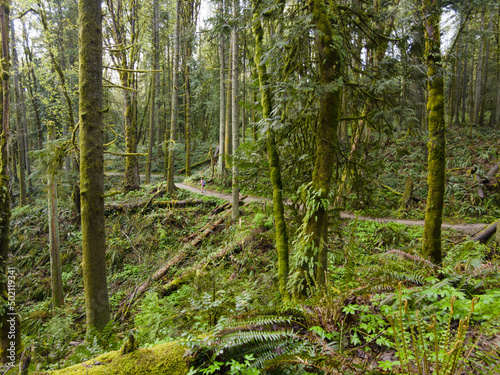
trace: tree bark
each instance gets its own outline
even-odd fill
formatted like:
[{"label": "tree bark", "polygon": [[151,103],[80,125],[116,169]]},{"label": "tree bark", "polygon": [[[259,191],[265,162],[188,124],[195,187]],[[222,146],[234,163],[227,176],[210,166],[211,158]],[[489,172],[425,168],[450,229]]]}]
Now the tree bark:
[{"label": "tree bark", "polygon": [[[48,206],[49,234],[50,260],[51,268],[51,283],[52,299],[55,315],[55,309],[63,307],[64,301],[62,283],[62,268],[60,255],[59,236],[59,218],[58,213],[57,190],[56,186],[57,172],[49,167],[47,184]],[[54,152],[52,143],[55,139],[54,134],[54,127],[53,125],[48,128],[48,139],[49,143],[48,148],[50,153]]]},{"label": "tree bark", "polygon": [[174,180],[175,156],[175,151],[176,133],[178,117],[178,81],[180,53],[180,9],[181,5],[180,0],[176,0],[176,19],[174,35],[174,52],[173,75],[172,100],[171,103],[171,111],[170,138],[167,144],[168,156],[167,185],[166,190],[167,188],[168,193],[172,193],[175,189]]},{"label": "tree bark", "polygon": [[231,32],[232,62],[232,90],[232,145],[233,157],[232,170],[232,217],[234,221],[240,217],[239,211],[239,169],[235,158],[237,150],[239,146],[239,71],[238,67],[239,59],[238,33],[236,20],[238,16],[239,8],[239,0],[233,0],[233,8],[232,12],[234,25]]},{"label": "tree bark", "polygon": [[[20,204],[21,207],[26,205],[27,203],[26,164],[26,139],[24,131],[25,127],[22,110],[19,76],[20,78],[18,59],[17,50],[13,42],[12,49],[13,75],[14,83],[14,91],[17,126],[18,157],[19,165]],[[14,35],[14,23],[11,21],[11,36],[12,40],[15,40]]]},{"label": "tree bark", "polygon": [[[220,84],[219,88],[220,96],[220,111],[219,128],[219,147],[218,168],[218,172],[219,178],[223,176],[225,172],[225,86],[224,82],[225,74],[225,42],[224,33],[220,31],[219,40],[219,51],[220,73]],[[219,7],[219,11],[222,18],[224,14],[224,7],[223,0],[220,0]]]},{"label": "tree bark", "polygon": [[258,73],[262,107],[262,112],[263,120],[267,122],[267,148],[270,170],[270,176],[273,189],[273,212],[275,224],[276,236],[276,246],[278,262],[278,284],[281,295],[284,300],[289,300],[290,296],[287,287],[287,282],[289,271],[289,257],[287,227],[284,215],[284,209],[282,193],[283,188],[279,158],[274,131],[270,123],[270,119],[272,108],[272,96],[269,79],[265,62],[263,62],[263,38],[264,34],[260,17],[260,12],[262,4],[262,0],[254,0],[254,11],[252,28],[255,40],[254,58]]},{"label": "tree bark", "polygon": [[146,165],[145,179],[145,183],[148,184],[151,182],[151,167],[153,152],[155,131],[157,126],[156,121],[156,96],[158,76],[157,70],[158,70],[159,45],[158,24],[158,0],[154,0],[153,3],[152,38],[153,44],[153,70],[156,71],[152,73],[151,80],[150,116],[149,121],[149,130],[148,153]]},{"label": "tree bark", "polygon": [[442,260],[441,249],[441,229],[444,200],[446,155],[446,141],[445,136],[446,130],[445,117],[444,84],[443,70],[441,65],[440,36],[439,24],[441,12],[436,0],[423,0],[423,9],[425,32],[425,53],[428,81],[427,86],[428,94],[427,109],[429,113],[428,118],[429,139],[428,144],[428,176],[427,180],[429,188],[426,207],[422,254],[430,259],[433,263],[440,264]]},{"label": "tree bark", "polygon": [[102,101],[103,97],[102,78],[102,23],[101,0],[79,0],[79,66],[80,156],[81,160],[80,177],[82,248],[82,262],[85,296],[87,330],[96,329],[102,332],[110,318],[110,311],[107,286],[105,252],[106,248],[104,206],[104,179],[103,136]]},{"label": "tree bark", "polygon": [[10,60],[9,49],[9,18],[10,4],[9,0],[1,0],[0,6],[1,69],[2,67],[0,94],[1,103],[0,112],[1,131],[0,138],[0,251],[0,272],[2,276],[0,280],[0,302],[4,307],[0,313],[0,362],[15,365],[21,349],[21,340],[20,321],[15,309],[15,301],[11,298],[15,296],[15,292],[10,283],[16,279],[16,270],[8,266],[8,261],[10,237],[10,221],[11,213],[10,209],[9,178],[9,153],[8,149],[9,135],[10,104],[9,97]]}]

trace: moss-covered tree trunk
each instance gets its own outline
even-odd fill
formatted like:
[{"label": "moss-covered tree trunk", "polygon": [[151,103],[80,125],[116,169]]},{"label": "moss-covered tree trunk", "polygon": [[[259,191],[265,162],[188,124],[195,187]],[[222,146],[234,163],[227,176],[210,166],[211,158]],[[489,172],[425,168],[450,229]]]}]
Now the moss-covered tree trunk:
[{"label": "moss-covered tree trunk", "polygon": [[[219,111],[220,115],[219,122],[219,144],[218,165],[217,170],[219,177],[223,176],[225,172],[225,160],[224,156],[225,148],[225,86],[224,82],[225,74],[225,39],[224,34],[222,31],[219,36],[219,59],[220,67],[219,78],[219,92],[220,106]],[[224,7],[223,0],[220,0],[219,7],[219,12],[222,17],[224,14]]]},{"label": "moss-covered tree trunk", "polygon": [[102,25],[101,0],[79,0],[79,84],[80,144],[80,157],[81,161],[80,178],[82,249],[83,259],[82,263],[85,294],[86,316],[87,330],[93,329],[102,330],[109,321],[110,313],[106,275],[105,246],[104,185],[103,133],[102,104],[103,93],[102,82]]},{"label": "moss-covered tree trunk", "polygon": [[16,274],[14,269],[7,267],[10,241],[10,217],[9,170],[8,166],[9,160],[8,144],[9,140],[9,122],[10,116],[9,84],[10,72],[9,37],[8,33],[10,4],[8,0],[1,0],[0,5],[0,27],[1,49],[1,67],[2,71],[1,78],[0,97],[1,101],[0,112],[1,133],[0,138],[0,252],[0,303],[3,307],[0,313],[0,362],[15,365],[21,348],[21,335],[19,318],[15,310],[15,288]]},{"label": "moss-covered tree trunk", "polygon": [[175,157],[175,150],[177,124],[178,120],[178,81],[180,58],[180,6],[181,8],[180,0],[176,0],[176,7],[175,9],[176,19],[174,35],[173,78],[172,87],[171,114],[171,121],[170,125],[169,138],[167,142],[168,157],[167,180],[167,192],[171,193],[175,190],[174,179]]},{"label": "moss-covered tree trunk", "polygon": [[185,150],[186,156],[185,173],[186,177],[191,175],[191,130],[192,126],[191,115],[191,98],[190,77],[189,60],[191,57],[191,48],[190,41],[188,40],[185,47],[184,71],[185,93],[185,99],[186,103],[185,108]]},{"label": "moss-covered tree trunk", "polygon": [[159,73],[155,71],[159,70],[159,30],[158,21],[159,1],[155,0],[153,2],[152,38],[153,50],[153,71],[151,79],[151,92],[149,120],[149,129],[148,152],[145,176],[145,183],[148,184],[151,182],[151,171],[154,145],[155,141],[155,134],[157,127],[156,95],[159,78]]},{"label": "moss-covered tree trunk", "polygon": [[[26,172],[26,139],[24,131],[25,127],[22,111],[23,107],[21,104],[20,79],[17,50],[13,43],[12,50],[13,73],[14,85],[14,92],[17,132],[18,150],[19,172],[20,198],[20,206],[23,206],[27,204],[27,195]],[[11,37],[14,41],[14,25],[11,21]]]},{"label": "moss-covered tree trunk", "polygon": [[236,20],[239,13],[239,0],[233,0],[233,9],[232,13],[233,17],[233,27],[231,32],[232,70],[232,90],[231,88],[232,96],[232,148],[233,152],[232,175],[232,219],[239,219],[239,184],[238,180],[239,176],[239,169],[234,157],[239,146],[239,71],[238,67],[239,57],[238,34]]},{"label": "moss-covered tree trunk", "polygon": [[260,15],[262,0],[254,0],[254,11],[252,28],[255,40],[254,58],[257,69],[261,96],[262,112],[263,119],[268,122],[267,127],[267,148],[270,170],[270,175],[273,191],[273,212],[275,224],[276,236],[276,244],[278,263],[278,279],[279,289],[283,299],[288,301],[290,297],[287,288],[287,282],[289,271],[289,253],[287,229],[284,213],[284,209],[282,193],[283,186],[281,176],[279,156],[276,143],[275,134],[270,122],[272,107],[272,96],[266,64],[262,61],[264,52],[263,45],[264,32],[262,26]]},{"label": "moss-covered tree trunk", "polygon": [[446,144],[445,135],[446,130],[445,119],[444,84],[443,70],[441,64],[440,37],[439,25],[441,12],[435,0],[423,0],[423,16],[425,31],[425,56],[427,67],[428,84],[427,82],[428,98],[427,104],[429,137],[428,145],[428,176],[427,180],[429,187],[427,199],[423,240],[423,254],[428,257],[436,264],[440,264],[442,259],[441,252],[441,230],[445,185],[445,169],[446,159],[445,148]]},{"label": "moss-covered tree trunk", "polygon": [[306,286],[310,285],[320,289],[325,286],[327,267],[327,244],[329,220],[328,214],[329,196],[333,182],[333,173],[337,157],[337,135],[341,108],[340,73],[341,63],[339,53],[335,45],[333,31],[328,16],[328,12],[324,0],[310,0],[308,6],[315,28],[315,42],[318,56],[319,76],[322,89],[318,118],[317,137],[315,164],[312,176],[311,192],[306,208],[305,222],[300,237],[300,245],[303,249],[304,258],[300,266],[304,280],[299,291],[303,296],[306,292]]}]

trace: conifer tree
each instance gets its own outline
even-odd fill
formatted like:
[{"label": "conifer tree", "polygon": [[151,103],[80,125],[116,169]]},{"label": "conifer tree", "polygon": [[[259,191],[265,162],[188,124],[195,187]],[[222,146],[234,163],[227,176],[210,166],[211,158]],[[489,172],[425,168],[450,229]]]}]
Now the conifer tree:
[{"label": "conifer tree", "polygon": [[82,247],[83,260],[82,264],[85,293],[86,316],[87,330],[95,329],[100,330],[104,329],[109,320],[110,314],[106,275],[105,245],[104,188],[103,132],[102,105],[103,92],[102,83],[102,43],[101,0],[79,0],[79,70],[80,102],[79,106],[80,122],[80,157],[81,161],[80,176]]}]

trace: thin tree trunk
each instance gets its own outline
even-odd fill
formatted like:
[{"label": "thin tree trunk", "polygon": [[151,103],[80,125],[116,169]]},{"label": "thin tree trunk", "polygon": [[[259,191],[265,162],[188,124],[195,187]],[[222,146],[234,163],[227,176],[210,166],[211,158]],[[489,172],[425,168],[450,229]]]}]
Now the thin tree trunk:
[{"label": "thin tree trunk", "polygon": [[239,146],[239,84],[239,71],[238,67],[239,59],[238,32],[236,28],[236,20],[238,16],[239,8],[239,0],[233,0],[233,8],[232,12],[234,25],[231,32],[232,62],[231,66],[232,68],[232,119],[232,146],[233,152],[232,175],[232,217],[234,221],[239,218],[239,184],[238,180],[239,176],[239,169],[235,158],[237,150]]},{"label": "thin tree trunk", "polygon": [[446,153],[446,141],[445,137],[446,129],[445,120],[444,85],[443,70],[441,61],[439,20],[441,12],[435,0],[423,0],[423,8],[425,31],[425,45],[428,82],[428,97],[427,108],[429,113],[428,118],[429,133],[428,152],[428,180],[429,189],[427,199],[423,240],[423,255],[430,258],[433,263],[440,264],[442,259],[441,250],[441,229],[444,200]]},{"label": "thin tree trunk", "polygon": [[103,121],[102,104],[103,95],[102,80],[102,17],[100,0],[79,0],[79,89],[80,137],[80,156],[81,160],[80,177],[82,250],[82,262],[85,297],[87,330],[96,329],[101,332],[110,320],[110,311],[106,275],[106,262],[105,258],[106,244],[105,232],[104,199]]},{"label": "thin tree trunk", "polygon": [[173,81],[172,94],[171,109],[170,140],[167,146],[169,158],[168,161],[168,166],[167,185],[166,189],[168,193],[172,193],[175,189],[174,180],[175,156],[176,131],[178,124],[178,84],[180,44],[180,0],[176,0],[176,19],[174,35],[175,40],[174,45]]},{"label": "thin tree trunk", "polygon": [[38,101],[37,81],[35,73],[33,66],[33,59],[31,51],[29,45],[28,34],[26,30],[25,22],[22,22],[23,30],[24,48],[26,59],[28,66],[28,77],[31,84],[27,84],[30,94],[30,98],[35,116],[35,129],[37,136],[37,149],[41,149],[43,147],[43,143],[42,126],[40,118],[40,113]]},{"label": "thin tree trunk", "polygon": [[153,69],[155,72],[152,73],[151,82],[150,114],[149,125],[149,130],[148,153],[146,165],[145,182],[146,184],[150,184],[151,180],[151,167],[154,144],[154,138],[156,126],[156,94],[158,73],[155,73],[158,68],[159,40],[158,33],[158,0],[154,0],[153,5],[153,22],[152,28],[153,38],[152,36],[153,44]]},{"label": "thin tree trunk", "polygon": [[[62,268],[60,255],[59,236],[59,223],[56,181],[57,177],[57,171],[53,170],[49,167],[48,174],[48,180],[47,184],[48,192],[48,209],[49,231],[50,262],[51,266],[51,281],[52,299],[55,315],[55,309],[63,306],[64,302],[62,282]],[[52,143],[55,139],[54,134],[54,127],[52,124],[48,130],[49,152],[54,152]]]},{"label": "thin tree trunk", "polygon": [[[225,74],[225,41],[224,34],[221,32],[219,36],[219,51],[220,73],[219,79],[220,79],[219,96],[220,102],[219,136],[219,144],[218,167],[218,173],[219,177],[223,176],[225,172],[225,86],[224,82]],[[224,7],[223,0],[220,0],[219,11],[222,17],[224,13]]]},{"label": "thin tree trunk", "polygon": [[[24,131],[25,127],[23,120],[22,108],[20,96],[19,73],[19,67],[17,50],[13,42],[12,47],[13,77],[14,83],[14,91],[17,126],[18,159],[19,163],[19,174],[20,196],[20,201],[19,203],[21,207],[27,205],[27,195],[26,172],[26,150],[25,135]],[[14,35],[14,24],[11,20],[11,36],[12,40],[15,40]]]}]

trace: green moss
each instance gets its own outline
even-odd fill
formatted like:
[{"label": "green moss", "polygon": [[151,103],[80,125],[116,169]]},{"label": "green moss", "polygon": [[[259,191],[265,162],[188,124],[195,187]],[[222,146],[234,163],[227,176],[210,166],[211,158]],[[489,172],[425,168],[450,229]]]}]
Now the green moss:
[{"label": "green moss", "polygon": [[122,356],[119,351],[114,351],[106,353],[83,363],[53,372],[50,374],[80,374],[84,375],[89,374],[132,374],[139,375],[144,374],[153,375],[158,374],[181,375],[187,374],[188,368],[186,361],[183,357],[185,349],[176,342],[170,342],[147,348],[138,349],[130,353]]}]

